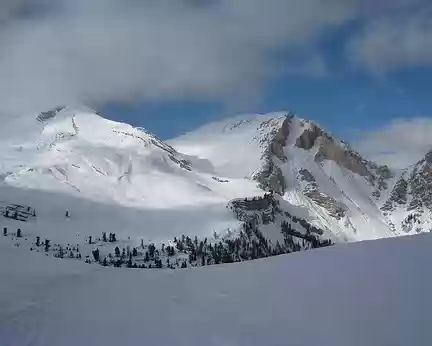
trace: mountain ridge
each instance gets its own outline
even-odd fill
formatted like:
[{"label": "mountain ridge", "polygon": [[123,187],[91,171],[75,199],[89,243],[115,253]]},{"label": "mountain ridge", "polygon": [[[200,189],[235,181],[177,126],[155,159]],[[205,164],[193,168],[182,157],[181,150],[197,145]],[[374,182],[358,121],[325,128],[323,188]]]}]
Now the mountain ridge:
[{"label": "mountain ridge", "polygon": [[[362,240],[416,233],[430,229],[431,218],[429,192],[421,194],[421,186],[430,181],[430,155],[417,164],[417,168],[408,168],[402,175],[386,166],[365,159],[346,142],[339,140],[313,121],[301,119],[289,112],[280,112],[239,116],[210,124],[175,139],[164,142],[147,130],[104,119],[91,109],[60,106],[35,116],[34,126],[19,146],[9,147],[0,155],[14,159],[2,173],[6,184],[27,188],[45,189],[74,194],[95,200],[140,208],[190,208],[210,206],[221,209],[231,205],[232,200],[256,197],[260,198],[270,191],[278,195],[281,202],[297,207],[303,220],[337,242]],[[281,225],[269,226],[261,211],[255,210],[259,224],[270,233]],[[224,225],[239,230],[239,220],[234,219]],[[287,222],[283,211],[279,219],[273,217],[274,222]],[[400,190],[411,197],[400,200]]]}]

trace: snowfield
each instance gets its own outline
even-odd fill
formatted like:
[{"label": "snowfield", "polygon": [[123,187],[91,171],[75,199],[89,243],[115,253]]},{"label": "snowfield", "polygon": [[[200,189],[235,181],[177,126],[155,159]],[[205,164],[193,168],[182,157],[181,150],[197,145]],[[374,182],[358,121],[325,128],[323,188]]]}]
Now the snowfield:
[{"label": "snowfield", "polygon": [[0,237],[0,344],[10,346],[51,346],[102,345],[106,346],[144,344],[161,345],[266,345],[381,346],[430,345],[430,338],[432,281],[428,263],[432,262],[432,237],[428,234],[338,246],[242,263],[181,270],[150,270],[140,271],[87,265],[81,262],[54,259],[12,247]]}]

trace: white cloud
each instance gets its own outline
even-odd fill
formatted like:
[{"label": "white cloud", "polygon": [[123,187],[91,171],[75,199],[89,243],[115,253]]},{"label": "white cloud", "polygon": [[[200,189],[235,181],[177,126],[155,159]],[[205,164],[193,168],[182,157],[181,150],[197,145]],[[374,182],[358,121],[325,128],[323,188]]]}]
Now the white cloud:
[{"label": "white cloud", "polygon": [[[242,92],[257,91],[275,69],[268,53],[281,49],[304,47],[312,43],[325,29],[343,23],[354,15],[355,0],[266,0],[183,0],[179,1],[93,0],[42,0],[44,11],[38,11],[38,2],[21,0],[23,4],[32,4],[30,15],[11,18],[0,32],[0,111],[19,112],[47,107],[64,102],[87,102],[126,101],[132,99],[168,100],[186,98],[220,100]],[[319,74],[325,70],[320,58],[313,58],[303,70]],[[12,8],[3,14],[4,19],[18,8]],[[12,4],[16,0],[3,3]]]},{"label": "white cloud", "polygon": [[363,134],[356,144],[356,148],[365,156],[381,164],[386,164],[391,167],[400,168],[405,168],[421,159],[428,151],[432,149],[432,118],[427,118],[419,117],[411,119],[397,119],[393,121],[388,125],[378,130]]},{"label": "white cloud", "polygon": [[415,11],[407,11],[403,14],[396,14],[383,17],[367,22],[362,33],[353,39],[349,43],[347,51],[352,62],[368,69],[375,74],[381,74],[405,67],[416,66],[432,66],[432,10],[427,7],[421,6]]}]

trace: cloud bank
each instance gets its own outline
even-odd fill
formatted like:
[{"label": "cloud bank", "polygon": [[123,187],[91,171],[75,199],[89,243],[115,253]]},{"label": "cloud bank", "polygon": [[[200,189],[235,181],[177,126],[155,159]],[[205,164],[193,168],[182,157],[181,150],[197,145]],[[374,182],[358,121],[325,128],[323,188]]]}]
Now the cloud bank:
[{"label": "cloud bank", "polygon": [[[292,49],[309,49],[320,34],[345,22],[354,16],[355,0],[266,0],[181,0],[177,1],[123,0],[1,0],[0,6],[0,110],[4,112],[26,112],[66,102],[104,103],[108,101],[151,100],[159,101],[182,99],[218,100],[259,91],[265,81],[281,67],[270,53]],[[321,76],[326,67],[318,55],[297,68],[298,72]]]},{"label": "cloud bank", "polygon": [[432,118],[419,117],[411,119],[396,119],[388,125],[380,129],[362,135],[362,136],[356,144],[356,148],[367,157],[381,164],[386,164],[394,168],[404,168],[419,161],[428,151],[432,149]]},{"label": "cloud bank", "polygon": [[361,32],[349,41],[347,52],[351,61],[355,64],[363,67],[375,74],[380,75],[406,67],[411,67],[432,66],[432,8],[430,4],[420,5],[411,10],[406,10],[399,13],[390,12],[390,15],[384,15],[369,21],[365,24]]}]

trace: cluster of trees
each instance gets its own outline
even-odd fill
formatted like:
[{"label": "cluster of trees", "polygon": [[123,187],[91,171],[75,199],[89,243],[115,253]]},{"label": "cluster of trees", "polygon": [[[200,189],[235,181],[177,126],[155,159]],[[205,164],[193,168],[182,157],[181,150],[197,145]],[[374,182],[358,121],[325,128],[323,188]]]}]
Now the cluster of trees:
[{"label": "cluster of trees", "polygon": [[207,238],[199,241],[197,235],[193,239],[184,235],[179,238],[175,237],[171,245],[162,244],[159,249],[153,244],[146,245],[139,248],[132,248],[128,247],[121,249],[117,246],[113,254],[101,259],[98,250],[93,251],[94,260],[105,266],[136,268],[168,268],[173,269],[203,266],[217,264],[239,262],[294,252],[302,250],[332,245],[331,240],[321,240],[318,235],[313,234],[309,231],[302,233],[292,228],[290,223],[282,221],[281,230],[284,240],[282,244],[278,241],[274,244],[266,238],[260,230],[257,218],[243,224],[239,236],[233,239],[221,239],[216,242],[209,242]]},{"label": "cluster of trees", "polygon": [[105,242],[110,242],[112,243],[117,241],[116,236],[116,234],[114,233],[109,233],[109,237],[107,239],[107,234],[108,233],[104,232],[102,234],[102,241]]},{"label": "cluster of trees", "polygon": [[29,217],[36,217],[36,213],[35,209],[29,206],[25,206],[16,204],[11,204],[13,205],[7,205],[3,214],[4,217],[16,220],[23,221],[27,221]]},{"label": "cluster of trees", "polygon": [[[57,258],[82,259],[82,256],[80,252],[79,246],[72,246],[68,244],[68,245],[64,247],[60,245],[56,244],[55,244],[52,249],[54,258],[55,257]],[[48,240],[48,245],[45,241],[45,251],[49,251],[49,242]],[[85,262],[89,262],[88,259],[88,255]]]},{"label": "cluster of trees", "polygon": [[[306,227],[302,225],[306,230],[306,234],[292,228],[291,224],[285,221],[281,221],[281,231],[284,237],[285,243],[295,247],[290,252],[297,251],[322,247],[333,245],[333,242],[329,239],[320,240],[319,236],[312,233],[310,224],[307,224]],[[293,240],[295,237],[301,241],[301,247],[298,242],[293,244]]]},{"label": "cluster of trees", "polygon": [[[117,246],[113,253],[102,259],[97,249],[93,253],[93,259],[105,266],[125,267],[134,268],[184,268],[245,261],[250,260],[332,245],[331,240],[319,238],[323,231],[304,220],[291,215],[287,212],[283,213],[279,206],[279,202],[274,197],[271,192],[261,197],[257,197],[235,200],[228,206],[242,223],[242,228],[238,236],[218,239],[215,233],[213,241],[199,240],[197,236],[190,238],[189,236],[175,237],[170,245],[163,244],[158,248],[153,244],[144,245],[142,240],[140,248],[132,248],[128,247],[121,249]],[[260,225],[276,224],[276,215],[280,215],[283,220],[280,225],[280,231],[284,240],[275,244],[266,238],[260,229]],[[306,231],[300,232],[292,227],[292,223],[297,223]],[[102,238],[106,241],[105,233]]]}]

